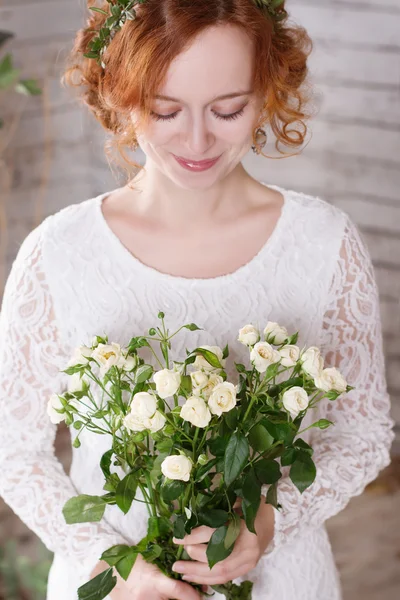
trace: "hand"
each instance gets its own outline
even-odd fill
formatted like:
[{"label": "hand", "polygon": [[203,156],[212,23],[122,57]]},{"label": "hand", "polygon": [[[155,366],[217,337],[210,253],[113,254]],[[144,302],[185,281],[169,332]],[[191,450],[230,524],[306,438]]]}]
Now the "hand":
[{"label": "hand", "polygon": [[[117,584],[109,595],[112,600],[153,600],[200,600],[201,596],[192,586],[181,581],[175,580],[164,575],[158,567],[145,561],[139,553],[127,581],[122,578],[114,571],[117,577]],[[92,572],[91,579],[109,567],[107,563],[100,561]]]},{"label": "hand", "polygon": [[265,504],[265,496],[262,495],[259,509],[255,521],[255,528],[257,535],[248,530],[245,523],[241,518],[241,529],[232,552],[227,558],[219,562],[210,570],[206,554],[207,544],[216,528],[201,526],[193,529],[190,535],[186,535],[183,539],[172,538],[178,544],[183,544],[192,561],[178,561],[173,564],[173,570],[184,575],[183,579],[194,583],[210,585],[223,584],[228,582],[247,573],[255,567],[264,552],[273,538],[274,532],[274,514],[273,507],[269,504]]}]

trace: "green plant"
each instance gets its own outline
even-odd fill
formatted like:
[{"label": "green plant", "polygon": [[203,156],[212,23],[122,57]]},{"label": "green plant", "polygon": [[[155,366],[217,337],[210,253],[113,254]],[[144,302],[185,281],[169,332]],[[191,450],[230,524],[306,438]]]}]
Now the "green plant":
[{"label": "green plant", "polygon": [[46,596],[47,579],[52,560],[52,553],[46,549],[44,545],[38,540],[35,550],[36,557],[34,560],[20,554],[16,540],[9,540],[0,549],[0,598],[6,600],[43,600]]},{"label": "green plant", "polygon": [[[12,89],[18,93],[30,96],[39,95],[43,92],[38,86],[36,80],[32,79],[24,79],[20,78],[20,70],[13,67],[13,59],[11,53],[7,53],[0,61],[0,93]],[[14,37],[13,33],[5,31],[0,31],[0,49],[4,46],[6,42]],[[0,128],[4,127],[4,120],[0,117]]]}]

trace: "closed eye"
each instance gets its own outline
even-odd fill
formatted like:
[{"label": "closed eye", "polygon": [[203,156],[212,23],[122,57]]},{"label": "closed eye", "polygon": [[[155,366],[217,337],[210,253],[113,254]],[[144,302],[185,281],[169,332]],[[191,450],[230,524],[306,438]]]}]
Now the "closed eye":
[{"label": "closed eye", "polygon": [[[245,106],[240,110],[228,115],[222,115],[213,111],[212,111],[216,118],[228,121],[235,119],[239,117],[243,114]],[[180,111],[176,111],[176,112],[169,115],[160,115],[152,111],[151,115],[157,120],[169,121],[174,119],[178,115]]]}]

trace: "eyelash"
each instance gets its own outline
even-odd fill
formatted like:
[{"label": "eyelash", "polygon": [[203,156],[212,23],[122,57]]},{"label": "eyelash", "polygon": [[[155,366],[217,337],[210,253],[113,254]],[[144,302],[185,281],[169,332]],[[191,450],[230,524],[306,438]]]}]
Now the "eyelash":
[{"label": "eyelash", "polygon": [[[232,115],[226,115],[224,116],[217,113],[213,111],[215,116],[220,119],[227,121],[233,120],[239,117],[243,114],[245,106],[243,108],[236,112],[231,114]],[[154,112],[151,113],[153,117],[157,120],[168,121],[172,120],[176,117],[179,112],[180,111],[176,111],[176,112],[166,116],[160,115]]]}]

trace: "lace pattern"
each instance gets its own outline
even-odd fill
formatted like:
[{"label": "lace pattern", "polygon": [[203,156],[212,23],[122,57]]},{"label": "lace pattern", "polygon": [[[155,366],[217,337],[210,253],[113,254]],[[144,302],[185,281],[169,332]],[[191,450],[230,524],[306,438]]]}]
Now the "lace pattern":
[{"label": "lace pattern", "polygon": [[[301,437],[313,444],[318,476],[312,487],[300,496],[285,470],[277,493],[283,510],[276,514],[275,539],[255,569],[247,576],[254,581],[253,600],[274,600],[278,593],[281,600],[340,600],[340,587],[323,521],[338,512],[389,463],[389,450],[394,437],[386,386],[378,292],[370,257],[357,227],[344,212],[321,199],[286,190],[286,211],[273,244],[267,244],[257,258],[231,275],[206,281],[169,277],[130,259],[129,253],[105,234],[97,212],[99,197],[69,206],[44,220],[22,243],[5,286],[0,321],[0,494],[15,512],[56,555],[50,579],[47,600],[76,600],[76,588],[85,580],[104,549],[118,543],[135,543],[146,532],[147,512],[139,502],[124,516],[110,505],[101,524],[66,525],[61,511],[66,500],[79,493],[102,494],[103,480],[97,464],[107,444],[103,436],[83,435],[81,448],[74,449],[70,477],[53,454],[56,426],[51,424],[45,411],[49,394],[66,389],[67,376],[59,371],[64,368],[74,346],[89,342],[95,333],[107,332],[110,339],[126,345],[131,336],[152,327],[159,309],[167,313],[171,331],[185,322],[195,322],[204,330],[177,335],[175,349],[177,359],[195,345],[230,343],[230,364],[248,361],[247,350],[236,342],[238,328],[249,322],[260,325],[271,319],[286,325],[290,331],[299,331],[298,345],[320,345],[327,366],[337,366],[355,389],[336,402],[323,402],[305,422],[305,426],[322,416],[335,422],[335,426],[322,432],[312,428]],[[234,377],[232,365],[227,376]]]}]

